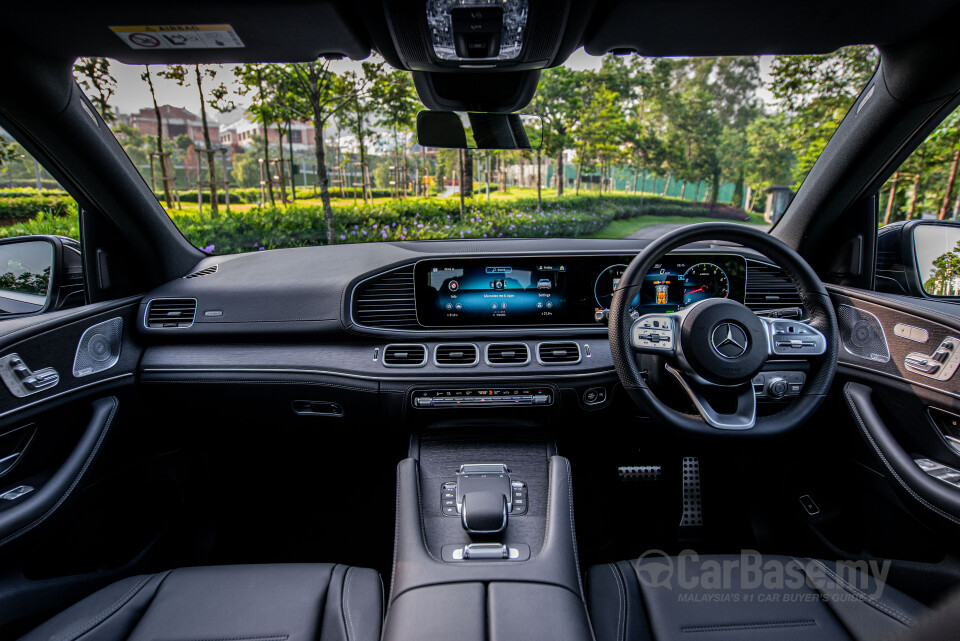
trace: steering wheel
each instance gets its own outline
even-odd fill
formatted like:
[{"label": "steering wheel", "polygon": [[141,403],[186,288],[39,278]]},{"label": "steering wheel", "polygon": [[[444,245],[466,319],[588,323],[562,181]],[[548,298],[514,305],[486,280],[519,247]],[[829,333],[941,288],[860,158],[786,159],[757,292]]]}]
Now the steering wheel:
[{"label": "steering wheel", "polygon": [[[791,248],[763,231],[733,223],[706,223],[684,226],[653,241],[627,267],[614,294],[609,310],[609,339],[614,363],[622,384],[634,402],[662,424],[696,434],[756,436],[783,433],[807,421],[824,400],[837,368],[838,324],[829,296],[813,269]],[[639,294],[645,277],[668,252],[686,244],[707,240],[732,242],[760,252],[780,266],[799,291],[805,318],[792,320],[757,315],[740,302],[724,298],[703,299],[674,313],[649,313],[638,316],[629,306]],[[787,406],[773,414],[759,417],[752,381],[770,359],[805,364],[807,372],[803,389]],[[677,381],[696,409],[696,415],[676,411],[656,396],[642,376],[638,356],[645,354],[662,357],[650,360]],[[734,412],[719,412],[706,396],[736,399]]]}]

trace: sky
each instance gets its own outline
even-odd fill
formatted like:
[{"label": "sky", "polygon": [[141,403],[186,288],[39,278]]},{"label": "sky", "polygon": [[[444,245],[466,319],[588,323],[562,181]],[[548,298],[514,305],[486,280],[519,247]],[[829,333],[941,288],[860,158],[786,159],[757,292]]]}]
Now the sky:
[{"label": "sky", "polygon": [[[140,77],[144,69],[143,65],[128,65],[113,61],[110,68],[117,79],[117,91],[111,102],[122,114],[133,113],[145,107],[152,107],[148,86]],[[185,108],[194,113],[199,113],[199,94],[194,86],[179,87],[173,82],[154,77],[154,81],[159,103]],[[581,48],[574,52],[564,65],[575,70],[598,69],[603,58],[589,55]],[[228,124],[242,117],[242,107],[246,104],[244,98],[233,96],[240,108],[228,114],[209,114],[223,124]],[[223,81],[229,88],[233,89],[237,86],[233,80],[233,68],[237,65],[221,65],[216,82]],[[332,63],[335,71],[360,70],[360,63],[355,61],[339,61]],[[772,56],[762,56],[760,62],[762,78],[767,81]],[[759,93],[765,103],[770,99],[769,93],[762,88]]]}]

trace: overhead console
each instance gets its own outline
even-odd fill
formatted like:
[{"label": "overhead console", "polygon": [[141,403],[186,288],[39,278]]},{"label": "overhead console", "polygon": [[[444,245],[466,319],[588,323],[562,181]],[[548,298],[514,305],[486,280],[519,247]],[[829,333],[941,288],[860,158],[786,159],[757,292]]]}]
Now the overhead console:
[{"label": "overhead console", "polygon": [[562,63],[579,44],[591,7],[561,0],[401,0],[384,3],[391,39],[390,43],[377,42],[377,47],[390,62],[393,52],[405,68],[415,71],[445,71],[505,69],[516,70],[535,70]]}]

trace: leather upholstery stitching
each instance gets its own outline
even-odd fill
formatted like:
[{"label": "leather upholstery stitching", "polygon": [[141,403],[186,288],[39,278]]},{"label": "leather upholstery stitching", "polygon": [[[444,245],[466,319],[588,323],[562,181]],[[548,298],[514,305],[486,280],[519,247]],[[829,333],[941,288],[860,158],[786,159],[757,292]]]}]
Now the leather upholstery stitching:
[{"label": "leather upholstery stitching", "polygon": [[571,540],[581,600],[586,604],[580,568],[574,517],[574,506],[572,484],[572,474],[571,465],[569,459],[564,458],[566,465],[568,492],[569,514],[571,534]]},{"label": "leather upholstery stitching", "polygon": [[828,577],[835,581],[846,591],[856,597],[860,600],[872,606],[876,609],[908,626],[914,624],[914,619],[908,615],[871,597],[846,581],[820,561],[815,559],[809,559],[815,564],[823,570]]},{"label": "leather upholstery stitching", "polygon": [[84,623],[80,625],[64,636],[58,637],[56,641],[74,640],[85,634],[108,618],[134,597],[153,576],[152,574],[144,577],[132,587],[122,596],[95,616]]},{"label": "leather upholstery stitching", "polygon": [[246,637],[240,637],[196,638],[180,640],[181,641],[284,641],[290,637],[286,634],[281,634],[279,635],[258,636]]},{"label": "leather upholstery stitching", "polygon": [[351,641],[351,638],[356,638],[355,632],[349,606],[349,597],[352,575],[354,568],[350,566],[345,573],[343,590],[342,605],[347,624],[347,641]]},{"label": "leather upholstery stitching", "polygon": [[884,465],[892,475],[909,495],[922,505],[932,511],[944,518],[956,524],[960,525],[960,520],[930,503],[918,494],[903,480],[890,463],[871,435],[864,422],[856,406],[856,403],[845,386],[844,392],[851,410],[859,424],[862,432]]},{"label": "leather upholstery stitching", "polygon": [[113,407],[108,416],[93,448],[71,484],[56,503],[48,510],[31,523],[17,531],[0,540],[0,546],[4,545],[37,527],[53,514],[71,495],[96,457],[110,429],[119,404],[115,397],[110,397]]},{"label": "leather upholstery stitching", "polygon": [[623,637],[621,633],[624,627],[624,593],[617,570],[613,564],[609,564],[608,567],[613,575],[618,594],[618,608],[617,631],[616,640],[620,641]]},{"label": "leather upholstery stitching", "polygon": [[731,624],[724,624],[693,626],[681,626],[680,631],[685,633],[708,632],[716,632],[750,630],[756,630],[813,626],[817,625],[816,621],[812,619],[803,619],[801,620],[775,621],[766,622]]}]

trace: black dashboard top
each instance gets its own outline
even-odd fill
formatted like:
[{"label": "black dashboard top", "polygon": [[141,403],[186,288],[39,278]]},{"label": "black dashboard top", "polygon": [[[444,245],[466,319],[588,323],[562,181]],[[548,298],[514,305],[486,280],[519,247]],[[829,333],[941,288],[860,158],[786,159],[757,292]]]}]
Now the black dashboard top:
[{"label": "black dashboard top", "polygon": [[[591,320],[595,309],[603,307],[604,288],[613,288],[617,273],[604,270],[627,262],[648,243],[638,240],[535,239],[376,243],[288,249],[205,258],[190,275],[165,284],[143,297],[138,324],[143,334],[160,339],[183,340],[190,336],[330,335],[328,334],[398,336],[414,333],[424,336],[464,335],[465,330],[480,336],[486,331],[535,332],[606,331]],[[666,266],[673,272],[667,291],[653,282],[645,304],[668,303],[675,309],[691,296],[724,294],[758,308],[796,302],[756,289],[759,284],[785,285],[776,279],[778,269],[757,253],[733,245],[701,244],[678,251],[697,255]],[[470,265],[481,270],[472,290],[482,300],[499,308],[463,324],[455,307],[467,301],[450,299],[450,282],[439,308],[418,305],[415,276],[442,266]],[[164,323],[156,320],[163,304],[181,304],[195,307],[192,322]],[[514,265],[532,267],[523,274],[524,283],[505,275],[487,278],[488,268],[510,268]],[[536,310],[532,317],[515,314],[511,302]],[[539,317],[553,320],[545,330]],[[547,267],[556,271],[541,273],[535,267]],[[697,274],[689,270],[699,265]]]}]

